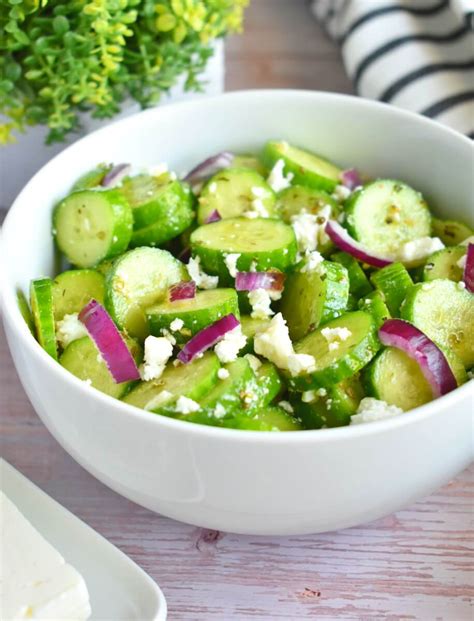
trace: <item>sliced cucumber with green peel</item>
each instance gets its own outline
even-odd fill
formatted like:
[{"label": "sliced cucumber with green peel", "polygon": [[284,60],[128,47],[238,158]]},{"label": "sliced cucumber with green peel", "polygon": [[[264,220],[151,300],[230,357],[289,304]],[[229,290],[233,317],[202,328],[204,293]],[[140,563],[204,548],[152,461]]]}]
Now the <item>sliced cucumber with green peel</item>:
[{"label": "sliced cucumber with green peel", "polygon": [[81,190],[90,189],[100,186],[107,173],[112,170],[112,164],[100,164],[95,168],[87,172],[78,179],[72,187],[72,191],[77,191]]},{"label": "sliced cucumber with green peel", "polygon": [[202,409],[214,412],[217,417],[221,418],[215,408],[220,408],[225,410],[225,417],[231,417],[238,411],[244,409],[248,409],[254,400],[254,395],[251,391],[255,383],[255,375],[246,358],[238,358],[235,361],[227,365],[226,368],[229,374],[227,378],[219,381],[215,384],[214,388],[199,400]]},{"label": "sliced cucumber with green peel", "polygon": [[273,219],[260,219],[235,218],[223,220],[202,226],[195,230],[191,236],[191,246],[193,254],[200,257],[203,269],[208,273],[218,275],[224,283],[229,282],[229,272],[225,262],[226,255],[230,253],[237,253],[241,255],[238,260],[239,271],[250,271],[252,265],[258,271],[265,271],[272,268],[285,271],[296,262],[297,244],[293,229],[279,220]]},{"label": "sliced cucumber with green peel", "polygon": [[417,362],[399,349],[388,347],[383,350],[367,368],[364,372],[364,378],[367,390],[370,395],[387,403],[399,407],[405,411],[418,407],[433,400],[433,392],[428,382],[425,378]]},{"label": "sliced cucumber with green peel", "polygon": [[447,246],[456,246],[469,237],[474,235],[474,230],[465,224],[464,223],[452,220],[442,220],[437,218],[433,218],[432,223],[433,235],[441,239],[442,242]]},{"label": "sliced cucumber with green peel", "polygon": [[241,415],[231,419],[227,425],[235,429],[251,431],[270,431],[274,432],[283,431],[298,431],[304,429],[300,421],[281,408],[276,406],[267,406],[256,411],[250,416]]},{"label": "sliced cucumber with green peel", "polygon": [[194,298],[172,301],[174,302],[164,301],[147,309],[146,314],[148,322],[150,333],[156,336],[162,336],[162,329],[170,330],[170,324],[177,319],[182,321],[183,325],[180,329],[173,331],[178,344],[184,343],[192,336],[207,326],[213,323],[222,317],[231,313],[239,318],[239,310],[237,292],[233,289],[213,289],[211,290],[197,291]]},{"label": "sliced cucumber with green peel", "polygon": [[201,357],[188,364],[175,366],[169,363],[160,378],[146,382],[141,382],[124,397],[124,402],[139,408],[157,412],[176,401],[181,396],[198,401],[211,390],[217,381],[217,373],[220,367],[219,359],[213,352],[207,352]]},{"label": "sliced cucumber with green peel", "polygon": [[248,315],[242,315],[240,318],[242,333],[247,337],[247,343],[244,349],[241,350],[241,354],[249,353],[253,351],[253,340],[256,333],[263,331],[269,326],[270,322],[270,318],[266,319],[254,318]]},{"label": "sliced cucumber with green peel", "polygon": [[421,194],[402,182],[389,179],[381,179],[368,184],[351,195],[345,206],[347,227],[350,234],[370,251],[386,256],[390,256],[396,254],[404,243],[431,235],[431,217],[427,204]]},{"label": "sliced cucumber with green peel", "polygon": [[132,208],[134,223],[134,230],[131,241],[132,246],[163,244],[179,235],[189,227],[194,219],[193,198],[189,187],[177,180],[171,180],[166,177],[155,177],[148,175],[139,175],[135,177],[126,178],[121,189]]},{"label": "sliced cucumber with green peel", "polygon": [[288,275],[286,279],[280,309],[287,322],[292,340],[298,340],[320,325],[343,314],[346,309],[349,293],[349,280],[346,268],[339,264],[323,260],[316,271],[294,272]]},{"label": "sliced cucumber with green peel", "polygon": [[17,294],[17,301],[20,312],[32,335],[36,337],[35,330],[35,326],[32,313],[31,312],[30,307],[26,298],[22,291],[18,289]]},{"label": "sliced cucumber with green peel", "polygon": [[276,209],[281,218],[290,225],[292,216],[305,212],[306,213],[317,214],[328,205],[331,209],[331,217],[335,217],[340,211],[339,204],[327,193],[321,190],[299,185],[293,185],[279,193],[277,198]]},{"label": "sliced cucumber with green peel", "polygon": [[185,266],[168,252],[160,249],[143,247],[135,249],[126,253],[114,263],[106,278],[105,306],[118,326],[130,335],[141,339],[145,338],[149,333],[145,312],[147,308],[164,300],[171,285],[178,282],[189,279]]},{"label": "sliced cucumber with green peel", "polygon": [[366,295],[360,299],[358,305],[360,310],[368,312],[371,314],[377,327],[380,328],[386,320],[391,318],[390,312],[385,302],[383,294],[378,289]]},{"label": "sliced cucumber with green peel", "polygon": [[408,272],[402,263],[393,263],[385,267],[374,272],[371,277],[371,281],[374,285],[382,294],[390,313],[394,317],[399,317],[400,307],[408,291],[414,284]]},{"label": "sliced cucumber with green peel", "polygon": [[283,141],[270,141],[265,145],[263,153],[262,160],[270,170],[278,160],[282,159],[285,165],[284,169],[286,174],[293,173],[292,183],[307,186],[332,192],[339,182],[340,176],[342,170],[329,161],[308,151],[292,146]]},{"label": "sliced cucumber with green peel", "polygon": [[30,304],[37,338],[40,344],[47,353],[57,361],[57,345],[55,331],[55,325],[53,307],[53,281],[47,277],[42,279],[37,279],[32,281],[30,287]]},{"label": "sliced cucumber with green peel", "polygon": [[57,244],[59,248],[73,265],[84,268],[91,267],[104,260],[115,256],[125,251],[129,244],[132,234],[133,220],[131,207],[121,192],[115,188],[107,190],[85,190],[72,193],[58,204],[53,215],[53,227]]},{"label": "sliced cucumber with green peel", "polygon": [[254,170],[258,172],[262,177],[266,177],[269,172],[263,164],[259,159],[259,158],[251,154],[244,154],[242,155],[235,155],[232,163],[232,167],[239,168],[249,168]]},{"label": "sliced cucumber with green peel", "polygon": [[102,304],[104,299],[105,284],[105,280],[103,275],[97,271],[90,269],[81,269],[77,270],[70,270],[60,273],[53,281],[53,308],[55,321],[60,321],[67,314],[79,313],[86,304],[93,299]]},{"label": "sliced cucumber with green peel", "polygon": [[[59,360],[60,364],[78,378],[88,383],[98,390],[118,399],[124,396],[136,382],[130,382],[116,383],[106,365],[97,348],[91,339],[87,336],[73,341],[66,347]],[[141,363],[142,352],[136,341],[126,336],[125,341],[137,364]]]},{"label": "sliced cucumber with green peel", "polygon": [[474,296],[464,288],[460,288],[460,283],[455,283],[447,279],[438,279],[430,282],[417,284],[409,290],[401,309],[401,317],[412,323],[436,343],[447,349],[451,349],[460,358],[467,369],[474,364]]},{"label": "sliced cucumber with green peel", "polygon": [[364,271],[361,267],[356,259],[347,253],[343,252],[338,252],[331,255],[331,260],[332,260],[344,266],[347,270],[349,278],[349,287],[350,293],[354,295],[357,299],[372,291],[372,287]]},{"label": "sliced cucumber with green peel", "polygon": [[442,249],[436,252],[429,257],[423,269],[423,280],[428,281],[443,278],[458,282],[463,279],[463,269],[458,264],[459,260],[466,254],[467,246],[453,246]]},{"label": "sliced cucumber with green peel", "polygon": [[266,213],[266,217],[275,217],[275,193],[262,176],[252,168],[229,168],[220,171],[208,181],[202,191],[198,201],[198,224],[205,224],[210,215],[217,211],[222,219],[242,216],[246,212],[255,211],[254,201],[259,201],[260,208]]},{"label": "sliced cucumber with green peel", "polygon": [[279,395],[284,391],[285,385],[275,365],[269,361],[265,361],[261,365],[255,372],[256,378],[254,392],[256,398],[252,401],[252,407],[261,408],[268,405]]},{"label": "sliced cucumber with green peel", "polygon": [[[375,323],[370,314],[360,311],[356,311],[343,315],[328,323],[324,327],[312,332],[302,339],[294,344],[295,352],[312,355],[315,360],[315,369],[310,373],[303,374],[288,378],[289,387],[295,390],[304,391],[335,384],[353,375],[362,369],[374,356],[380,348],[380,343],[377,337]],[[325,337],[323,331],[342,328],[349,330],[350,334],[345,340],[341,339],[336,347],[330,349],[330,339]]]}]

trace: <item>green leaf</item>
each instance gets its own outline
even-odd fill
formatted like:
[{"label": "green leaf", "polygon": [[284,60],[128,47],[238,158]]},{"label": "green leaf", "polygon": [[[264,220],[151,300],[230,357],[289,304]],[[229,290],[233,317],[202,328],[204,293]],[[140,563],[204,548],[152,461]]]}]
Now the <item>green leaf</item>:
[{"label": "green leaf", "polygon": [[64,35],[65,33],[69,31],[70,26],[69,24],[69,20],[65,17],[61,15],[57,15],[53,20],[53,28],[57,35]]}]

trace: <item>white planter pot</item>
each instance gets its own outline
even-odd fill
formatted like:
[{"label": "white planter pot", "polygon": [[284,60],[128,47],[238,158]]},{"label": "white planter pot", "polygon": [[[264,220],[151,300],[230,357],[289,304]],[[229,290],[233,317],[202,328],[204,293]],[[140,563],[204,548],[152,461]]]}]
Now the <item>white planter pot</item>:
[{"label": "white planter pot", "polygon": [[[19,192],[31,177],[45,164],[53,157],[69,145],[85,135],[115,120],[139,111],[140,107],[135,101],[129,100],[123,104],[121,113],[112,119],[101,120],[92,118],[84,113],[81,118],[81,130],[68,138],[65,142],[52,145],[45,145],[45,138],[48,132],[47,127],[39,126],[29,128],[25,134],[19,135],[16,143],[5,147],[0,147],[0,210],[7,210]],[[183,79],[161,100],[160,105],[165,105],[180,100],[222,93],[224,86],[224,48],[222,40],[217,40],[214,44],[214,54],[210,59],[201,79],[205,82],[205,89],[203,93],[185,93]],[[97,162],[90,162],[92,167]]]}]

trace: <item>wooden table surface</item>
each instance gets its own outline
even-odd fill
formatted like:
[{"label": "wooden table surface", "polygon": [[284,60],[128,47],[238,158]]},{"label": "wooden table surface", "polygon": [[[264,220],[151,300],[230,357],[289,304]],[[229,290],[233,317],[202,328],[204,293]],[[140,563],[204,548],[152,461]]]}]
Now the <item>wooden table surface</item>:
[{"label": "wooden table surface", "polygon": [[[376,522],[340,532],[309,536],[272,538],[233,535],[196,528],[156,515],[115,494],[84,471],[61,449],[36,416],[21,386],[10,357],[4,336],[0,331],[0,371],[1,455],[24,474],[135,560],[161,585],[168,601],[170,620],[194,621],[330,619],[442,620],[459,621],[472,619],[474,562],[472,529],[474,468],[467,471],[435,494],[398,513]],[[303,0],[254,0],[247,17],[246,34],[227,43],[227,88],[274,87],[316,88],[350,93],[350,86],[341,66],[338,52],[310,17]]]}]

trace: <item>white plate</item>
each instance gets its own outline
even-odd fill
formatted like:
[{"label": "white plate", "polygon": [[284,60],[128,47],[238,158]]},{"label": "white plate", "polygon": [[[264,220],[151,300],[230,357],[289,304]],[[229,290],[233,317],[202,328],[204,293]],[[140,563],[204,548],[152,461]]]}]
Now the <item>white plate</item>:
[{"label": "white plate", "polygon": [[63,555],[65,559],[81,573],[85,580],[89,591],[92,611],[91,621],[103,621],[107,620],[122,621],[165,621],[167,614],[167,606],[163,593],[152,579],[123,553],[28,480],[4,460],[0,458],[0,476],[1,488],[17,507],[40,533]]}]

